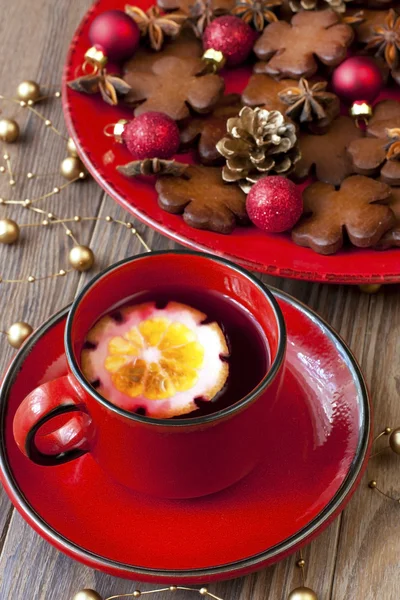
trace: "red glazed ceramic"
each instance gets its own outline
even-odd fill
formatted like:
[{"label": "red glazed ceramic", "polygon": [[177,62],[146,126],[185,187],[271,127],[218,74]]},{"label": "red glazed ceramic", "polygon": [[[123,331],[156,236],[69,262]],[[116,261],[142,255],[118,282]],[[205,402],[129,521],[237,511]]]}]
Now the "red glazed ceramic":
[{"label": "red glazed ceramic", "polygon": [[285,361],[284,393],[270,415],[270,434],[264,438],[264,460],[246,477],[236,484],[218,493],[192,500],[164,500],[135,492],[114,482],[89,454],[54,468],[36,465],[20,452],[14,440],[12,426],[15,413],[23,400],[36,386],[68,373],[63,338],[68,309],[53,317],[30,337],[9,368],[2,384],[0,410],[0,473],[5,488],[16,507],[32,527],[46,539],[71,557],[116,576],[162,583],[202,583],[239,576],[264,567],[290,554],[316,536],[343,508],[359,482],[366,464],[371,437],[370,408],[364,380],[350,352],[337,335],[310,310],[282,292],[274,290],[274,294],[283,313],[287,328],[287,351]]},{"label": "red glazed ceramic", "polygon": [[[104,127],[123,118],[132,119],[132,111],[119,107],[108,106],[97,96],[90,96],[69,90],[67,81],[74,79],[82,64],[84,54],[90,45],[88,34],[90,23],[99,13],[112,8],[124,8],[126,2],[122,0],[100,0],[93,5],[84,18],[72,41],[65,66],[63,81],[63,107],[67,126],[82,159],[91,174],[107,193],[131,214],[159,232],[193,249],[214,253],[254,270],[278,276],[325,282],[355,284],[400,282],[400,249],[382,251],[348,248],[332,256],[318,255],[309,249],[297,246],[292,242],[289,234],[267,234],[254,227],[237,227],[230,236],[194,229],[187,225],[180,216],[169,214],[159,208],[153,180],[148,178],[130,179],[117,172],[116,167],[131,161],[132,157],[124,145],[116,143],[103,133]],[[246,66],[236,69],[223,71],[227,92],[242,92],[251,74],[251,66]],[[377,99],[400,98],[400,92],[395,89],[388,89]],[[193,162],[195,155],[177,155],[177,159],[183,162]],[[137,4],[144,9],[153,4],[153,0],[138,0]]]},{"label": "red glazed ceramic", "polygon": [[[69,375],[48,382],[31,392],[19,407],[14,422],[15,441],[23,453],[38,465],[55,466],[78,458],[87,452],[91,453],[100,466],[117,481],[139,491],[170,498],[196,497],[219,491],[240,480],[254,468],[264,451],[264,441],[270,430],[269,418],[274,402],[279,402],[286,342],[285,326],[281,312],[271,292],[258,280],[241,268],[222,259],[186,251],[147,253],[122,260],[93,279],[75,299],[68,318],[65,336],[65,349],[69,365]],[[144,291],[152,293],[172,282],[178,288],[214,292],[233,301],[254,317],[267,341],[270,358],[270,367],[259,385],[240,401],[220,411],[203,416],[177,420],[151,418],[123,410],[103,398],[85,379],[80,370],[79,361],[86,334],[98,319],[122,301]],[[42,427],[63,414],[73,417],[59,427],[53,424],[54,444],[49,443],[47,453],[41,451],[36,441]]]}]

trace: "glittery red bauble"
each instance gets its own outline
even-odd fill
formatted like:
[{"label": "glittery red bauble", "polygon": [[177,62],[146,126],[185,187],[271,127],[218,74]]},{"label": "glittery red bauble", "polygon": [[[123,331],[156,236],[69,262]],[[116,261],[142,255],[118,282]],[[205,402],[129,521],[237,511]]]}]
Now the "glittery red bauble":
[{"label": "glittery red bauble", "polygon": [[89,36],[92,45],[102,50],[105,55],[109,60],[118,62],[126,60],[131,57],[139,46],[140,38],[140,31],[138,26],[133,19],[121,10],[110,10],[102,13],[96,17],[90,25]]},{"label": "glittery red bauble", "polygon": [[205,50],[212,49],[222,52],[226,60],[227,66],[235,66],[244,62],[251,52],[256,36],[255,31],[246,23],[241,19],[234,16],[229,15],[219,17],[214,20],[207,26],[203,35],[203,46]]},{"label": "glittery red bauble", "polygon": [[357,101],[364,101],[370,104],[376,99],[382,89],[384,83],[381,71],[375,62],[368,57],[356,56],[346,60],[339,66],[335,70],[332,77],[332,83],[334,92],[345,102],[351,104]]},{"label": "glittery red bauble", "polygon": [[247,212],[250,219],[257,227],[267,232],[273,233],[277,233],[289,230],[293,227],[300,217],[303,210],[302,196],[298,187],[292,182],[286,178],[281,176],[266,176],[253,185],[247,197],[246,206]]},{"label": "glittery red bauble", "polygon": [[147,112],[135,118],[126,125],[122,137],[128,149],[136,159],[141,160],[148,158],[156,158],[169,159],[177,152],[180,142],[179,130],[174,120],[165,114],[160,112]]}]

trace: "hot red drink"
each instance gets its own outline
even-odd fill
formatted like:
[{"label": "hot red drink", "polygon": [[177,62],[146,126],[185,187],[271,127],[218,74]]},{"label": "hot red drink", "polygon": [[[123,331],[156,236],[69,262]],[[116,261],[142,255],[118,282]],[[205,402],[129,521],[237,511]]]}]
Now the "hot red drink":
[{"label": "hot red drink", "polygon": [[86,378],[97,391],[112,403],[131,412],[157,418],[179,418],[196,417],[216,412],[238,402],[254,389],[266,374],[269,364],[269,352],[265,337],[251,314],[231,299],[221,294],[200,289],[171,286],[161,288],[156,292],[136,294],[98,320],[88,333],[81,355],[81,368]]}]

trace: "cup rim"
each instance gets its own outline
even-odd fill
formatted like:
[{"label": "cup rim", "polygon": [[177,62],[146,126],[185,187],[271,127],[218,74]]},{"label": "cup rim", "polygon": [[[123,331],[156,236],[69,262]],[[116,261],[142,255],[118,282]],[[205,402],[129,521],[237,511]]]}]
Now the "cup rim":
[{"label": "cup rim", "polygon": [[[274,380],[282,365],[285,353],[287,335],[283,315],[277,301],[266,285],[245,269],[222,257],[184,249],[178,250],[167,250],[146,252],[123,259],[111,265],[99,273],[86,284],[74,300],[68,315],[64,335],[64,344],[68,364],[74,376],[87,393],[106,408],[119,415],[134,421],[149,425],[161,427],[187,427],[214,422],[229,417],[242,410],[257,399],[261,393],[265,391]],[[210,414],[192,418],[188,417],[177,420],[163,418],[161,419],[133,413],[119,407],[105,398],[94,389],[84,377],[74,354],[71,341],[74,316],[79,305],[82,300],[96,283],[125,264],[153,256],[172,255],[198,256],[207,260],[225,265],[243,276],[259,289],[269,303],[274,313],[278,330],[278,343],[276,355],[268,369],[266,374],[259,384],[250,392],[240,400],[232,405]]]}]

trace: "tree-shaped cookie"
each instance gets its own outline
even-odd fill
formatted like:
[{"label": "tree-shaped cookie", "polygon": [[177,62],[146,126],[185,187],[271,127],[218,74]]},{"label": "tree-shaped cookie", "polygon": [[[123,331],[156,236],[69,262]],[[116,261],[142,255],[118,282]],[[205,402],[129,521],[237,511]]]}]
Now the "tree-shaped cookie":
[{"label": "tree-shaped cookie", "polygon": [[222,97],[212,112],[207,115],[189,118],[188,122],[181,128],[180,134],[181,144],[184,146],[190,146],[197,143],[197,147],[201,163],[206,165],[210,165],[223,163],[224,159],[216,148],[216,144],[223,138],[226,133],[226,124],[228,118],[236,116],[239,112],[242,106],[240,102],[240,96],[237,94],[231,94]]},{"label": "tree-shaped cookie", "polygon": [[220,168],[200,166],[196,165],[188,168],[182,177],[164,177],[159,179],[156,184],[156,189],[159,195],[159,206],[169,213],[182,214],[185,221],[190,226],[201,229],[206,229],[220,233],[228,234],[232,232],[236,224],[244,224],[248,222],[245,206],[246,196],[238,186],[233,186],[223,182]]},{"label": "tree-shaped cookie", "polygon": [[394,185],[400,185],[400,103],[394,100],[382,101],[377,105],[374,116],[370,121],[367,128],[367,137],[352,141],[348,148],[348,152],[352,159],[355,172],[366,175],[380,175],[385,182]]},{"label": "tree-shaped cookie", "polygon": [[358,247],[368,247],[376,245],[384,233],[394,225],[395,221],[393,213],[388,206],[376,203],[380,201],[385,201],[390,197],[391,191],[390,187],[384,183],[359,175],[355,175],[346,179],[337,191],[334,186],[320,182],[312,184],[303,192],[304,216],[292,231],[292,239],[298,245],[312,248],[316,252],[327,255],[335,253],[343,246],[345,230],[351,242]]},{"label": "tree-shaped cookie", "polygon": [[175,120],[180,120],[186,118],[190,115],[189,106],[196,112],[203,113],[209,112],[218,101],[224,90],[224,80],[217,74],[208,74],[201,76],[197,76],[204,65],[200,59],[186,59],[175,57],[164,57],[155,62],[149,71],[135,71],[129,78],[125,75],[125,81],[130,84],[131,90],[127,96],[127,102],[136,105],[134,112],[135,116],[150,111],[157,111],[165,113]]},{"label": "tree-shaped cookie", "polygon": [[330,10],[311,12],[305,11],[297,13],[292,19],[290,24],[284,21],[279,21],[272,23],[265,28],[263,33],[254,45],[254,50],[258,58],[265,61],[264,72],[276,77],[290,77],[297,78],[310,76],[316,73],[318,68],[316,57],[324,64],[331,66],[337,65],[345,59],[347,50],[353,39],[353,31],[350,26],[341,22],[340,17],[335,11]]},{"label": "tree-shaped cookie", "polygon": [[314,172],[318,180],[324,182],[334,185],[338,185],[348,176],[355,172],[351,159],[346,150],[352,141],[362,137],[362,132],[349,117],[341,116],[332,123],[328,132],[323,135],[314,135],[306,133],[301,133],[298,139],[298,143],[301,155],[301,159],[296,163],[295,167],[294,174],[297,179],[305,179],[310,173]]},{"label": "tree-shaped cookie", "polygon": [[394,247],[400,247],[400,188],[391,188],[391,193],[390,200],[388,205],[394,214],[395,218],[395,223],[393,227],[387,231],[379,241],[376,247],[381,250],[383,250]]}]

